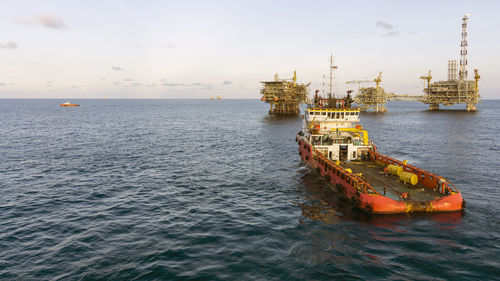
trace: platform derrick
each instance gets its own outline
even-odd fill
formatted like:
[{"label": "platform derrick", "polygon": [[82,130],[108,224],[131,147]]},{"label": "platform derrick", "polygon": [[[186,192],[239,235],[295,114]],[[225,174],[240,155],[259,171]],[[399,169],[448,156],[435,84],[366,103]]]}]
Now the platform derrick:
[{"label": "platform derrick", "polygon": [[474,80],[468,80],[468,72],[467,68],[468,64],[467,55],[467,26],[468,16],[466,13],[462,20],[462,24],[460,60],[460,68],[458,69],[456,60],[452,60],[448,61],[448,80],[431,83],[432,76],[430,70],[428,74],[420,77],[420,78],[427,82],[424,86],[424,90],[425,94],[421,101],[429,105],[429,110],[439,110],[439,105],[441,104],[446,106],[456,104],[465,103],[467,111],[474,111],[478,108],[475,106],[479,103],[478,84],[480,77],[478,69],[474,69]]},{"label": "platform derrick", "polygon": [[308,88],[310,84],[301,84],[297,83],[296,71],[294,71],[294,76],[290,79],[280,79],[276,73],[274,81],[262,81],[263,86],[260,92],[262,96],[261,100],[270,104],[269,115],[298,115],[300,112],[299,108],[300,104],[306,103],[306,101],[308,94]]}]

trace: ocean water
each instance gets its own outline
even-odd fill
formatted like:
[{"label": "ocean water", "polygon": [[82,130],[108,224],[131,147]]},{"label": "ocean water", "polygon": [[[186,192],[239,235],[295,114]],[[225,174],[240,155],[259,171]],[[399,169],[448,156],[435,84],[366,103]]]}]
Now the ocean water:
[{"label": "ocean water", "polygon": [[361,121],[381,152],[424,168],[450,179],[462,193],[467,203],[466,210],[459,213],[368,216],[352,212],[350,205],[339,200],[318,175],[304,167],[299,157],[294,135],[303,127],[301,118],[280,118],[267,116],[267,104],[254,100],[71,100],[82,105],[76,108],[59,108],[60,100],[0,100],[0,279],[5,280],[264,280],[353,280],[362,279],[435,280],[499,280],[500,272],[500,174],[500,101],[490,100],[480,104],[477,112],[469,113],[462,110],[429,112],[424,105],[413,102],[390,103],[388,114],[361,114]]}]

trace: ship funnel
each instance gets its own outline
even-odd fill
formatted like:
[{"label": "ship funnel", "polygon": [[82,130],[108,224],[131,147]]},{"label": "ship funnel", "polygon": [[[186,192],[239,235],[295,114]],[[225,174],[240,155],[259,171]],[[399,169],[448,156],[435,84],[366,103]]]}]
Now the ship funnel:
[{"label": "ship funnel", "polygon": [[457,80],[458,78],[457,72],[458,70],[458,65],[457,60],[449,60],[448,63],[448,80]]},{"label": "ship funnel", "polygon": [[277,72],[275,75],[275,81],[279,81],[279,77]]}]

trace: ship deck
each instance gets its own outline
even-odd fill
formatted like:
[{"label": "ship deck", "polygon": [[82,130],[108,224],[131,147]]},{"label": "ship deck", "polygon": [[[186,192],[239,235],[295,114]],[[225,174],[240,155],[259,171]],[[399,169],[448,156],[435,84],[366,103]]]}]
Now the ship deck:
[{"label": "ship deck", "polygon": [[383,167],[370,161],[349,161],[342,164],[343,168],[351,168],[353,173],[362,173],[363,178],[378,192],[384,196],[384,187],[388,187],[386,189],[385,196],[398,201],[402,193],[407,192],[409,195],[409,200],[418,201],[428,201],[443,197],[438,191],[434,191],[425,187],[422,183],[417,183],[414,187],[410,184],[406,184],[400,181],[398,176],[392,175],[387,176],[384,174]]}]

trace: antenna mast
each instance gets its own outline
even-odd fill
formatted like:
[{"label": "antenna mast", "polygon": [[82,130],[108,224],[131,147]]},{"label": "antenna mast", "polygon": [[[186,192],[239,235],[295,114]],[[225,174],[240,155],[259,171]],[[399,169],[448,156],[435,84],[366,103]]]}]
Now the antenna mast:
[{"label": "antenna mast", "polygon": [[333,52],[332,51],[330,58],[330,69],[329,86],[329,97],[333,97],[334,96],[333,89],[333,70],[338,68],[334,63],[335,60],[333,56]]}]

